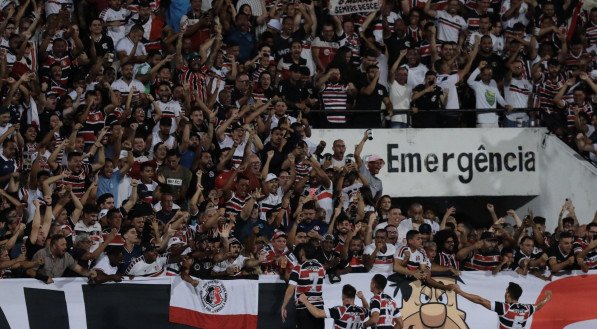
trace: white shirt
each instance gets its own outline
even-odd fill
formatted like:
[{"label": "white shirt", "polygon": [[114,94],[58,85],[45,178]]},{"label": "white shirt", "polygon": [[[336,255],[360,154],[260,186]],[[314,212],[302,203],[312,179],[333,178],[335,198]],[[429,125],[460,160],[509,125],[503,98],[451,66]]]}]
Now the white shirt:
[{"label": "white shirt", "polygon": [[[503,21],[503,28],[504,30],[513,28],[516,23],[522,23],[525,27],[528,25],[529,21],[526,15],[528,9],[528,5],[526,2],[522,2],[519,8],[518,13],[511,18],[506,21]],[[503,16],[511,7],[511,0],[503,0],[502,5],[500,9],[500,16]]]},{"label": "white shirt", "polygon": [[426,74],[428,70],[427,66],[421,63],[418,66],[414,67],[407,67],[408,71],[408,75],[407,84],[411,89],[416,87],[416,86],[424,83],[425,78],[425,74]]},{"label": "white shirt", "polygon": [[[271,124],[270,129],[272,129],[279,126],[279,122],[281,118],[279,118],[275,115],[273,115],[271,120]],[[290,125],[298,121],[297,120],[297,119],[287,114],[282,117],[286,117],[288,122]]]},{"label": "white shirt", "polygon": [[397,254],[396,252],[395,258],[401,261],[405,260],[405,250],[408,250],[410,254],[408,260],[411,264],[413,263],[426,265],[430,270],[431,266],[431,261],[427,257],[425,251],[421,249],[417,249],[414,251],[406,245],[402,247],[397,249]]},{"label": "white shirt", "polygon": [[[179,102],[171,99],[167,102],[162,102],[161,100],[157,100],[157,104],[159,105],[159,108],[162,113],[162,117],[171,118],[172,124],[170,131],[171,134],[175,132],[177,128],[177,119],[181,117],[182,108]],[[155,125],[153,131],[156,132],[159,130],[159,124]]]},{"label": "white shirt", "polygon": [[437,85],[442,88],[443,91],[448,90],[447,102],[445,108],[448,109],[460,109],[458,94],[457,90],[456,85],[460,79],[458,74],[452,74],[448,75],[442,74],[437,74]]},{"label": "white shirt", "polygon": [[459,35],[460,31],[469,27],[463,17],[457,15],[451,16],[448,12],[443,10],[438,10],[440,11],[436,11],[436,18],[438,35],[437,37],[439,41],[445,42],[447,41],[458,42]]},{"label": "white shirt", "polygon": [[74,10],[73,1],[71,0],[53,0],[51,1],[46,1],[45,4],[45,12],[46,18],[51,15],[54,14],[58,14],[63,5],[65,5],[69,12],[72,14]]},{"label": "white shirt", "polygon": [[99,269],[100,270],[107,275],[113,275],[117,273],[118,267],[119,266],[112,266],[109,261],[109,257],[107,255],[103,254],[102,254],[93,268],[95,269]]},{"label": "white shirt", "polygon": [[[497,103],[503,106],[507,104],[498,90],[496,82],[492,79],[489,84],[486,84],[481,81],[474,81],[481,71],[477,67],[471,74],[467,81],[468,85],[475,91],[476,107],[478,109],[493,109],[497,108]],[[477,114],[477,123],[482,124],[497,124],[499,119],[497,114],[492,112],[493,113],[481,113]]]},{"label": "white shirt", "polygon": [[[116,52],[124,52],[128,55],[133,51],[134,44],[129,37],[124,37],[118,41],[115,47]],[[134,56],[142,56],[147,55],[146,48],[142,42],[138,42],[136,50]],[[133,71],[135,73],[139,70],[138,66],[143,64],[134,64]]]},{"label": "white shirt", "polygon": [[280,186],[275,193],[270,193],[263,199],[259,201],[260,215],[260,219],[266,221],[267,219],[267,211],[275,208],[280,206],[284,195],[284,192]]},{"label": "white shirt", "polygon": [[[386,247],[387,249],[385,253],[378,251],[376,258],[370,271],[372,273],[381,273],[385,274],[393,272],[393,262],[394,256],[396,252],[396,248],[393,244],[386,243]],[[366,246],[364,250],[364,255],[370,255],[374,252],[375,248],[375,241],[371,244]]]},{"label": "white shirt", "polygon": [[[419,229],[420,224],[413,223],[412,218],[403,219],[399,224],[397,228],[398,238],[397,242],[406,245],[406,236],[408,231],[412,230]],[[432,234],[435,234],[439,229],[439,224],[433,221],[428,219],[424,219],[423,222],[430,225],[432,230]]]},{"label": "white shirt", "polygon": [[97,222],[90,226],[86,226],[83,221],[84,220],[79,220],[74,227],[75,235],[82,233],[88,233],[89,237],[93,244],[90,249],[90,253],[91,252],[95,251],[103,241],[102,230],[101,225]]},{"label": "white shirt", "polygon": [[[533,88],[531,83],[526,79],[518,79],[512,78],[509,84],[504,85],[504,98],[506,102],[511,105],[514,109],[523,108],[528,108],[529,100],[529,96],[531,95]],[[521,119],[526,122],[529,118],[525,112],[520,112],[518,113],[511,113],[507,115],[507,118],[512,121],[516,121],[517,119]]]},{"label": "white shirt", "polygon": [[214,265],[213,270],[215,272],[225,272],[227,268],[233,267],[237,267],[238,269],[242,269],[247,258],[248,257],[242,256],[244,255],[239,255],[238,257],[231,262],[227,259],[221,262]]},{"label": "white shirt", "polygon": [[171,135],[168,135],[168,137],[166,140],[162,140],[158,132],[153,132],[152,135],[152,144],[150,148],[151,152],[153,152],[153,147],[159,143],[159,142],[163,142],[168,149],[172,149],[176,146],[176,142],[175,138]]},{"label": "white shirt", "polygon": [[[232,161],[233,159],[234,166],[235,168],[239,166],[244,156],[244,151],[247,140],[243,140],[236,148],[233,157]],[[234,140],[227,134],[225,134],[225,137],[223,141],[218,141],[218,142],[220,149],[226,148],[230,148],[234,145]],[[255,148],[253,144],[251,144],[250,148],[253,153],[255,153]]]},{"label": "white shirt", "polygon": [[132,79],[130,83],[126,83],[122,78],[117,80],[116,80],[111,84],[111,88],[118,91],[122,94],[123,98],[127,96],[131,89],[131,87],[135,86],[137,90],[137,94],[144,91],[145,90],[145,86],[138,80],[134,79]]},{"label": "white shirt", "polygon": [[[131,12],[126,9],[122,8],[117,11],[112,9],[108,7],[100,13],[99,18],[108,23],[116,21],[120,21],[124,22]],[[126,36],[126,25],[122,24],[124,25],[118,26],[107,27],[107,35],[112,39],[115,46],[120,40]]]},{"label": "white shirt", "polygon": [[164,269],[168,261],[168,256],[158,256],[154,262],[150,264],[145,261],[144,256],[140,256],[132,260],[131,263],[126,271],[126,275],[143,276],[147,276],[154,277],[166,275]]},{"label": "white shirt", "polygon": [[[403,85],[399,84],[395,79],[390,86],[389,91],[389,97],[394,108],[401,110],[406,110],[410,109],[410,105],[412,93],[412,87],[407,85]],[[391,117],[391,122],[400,122],[407,123],[407,114],[398,114]]]}]

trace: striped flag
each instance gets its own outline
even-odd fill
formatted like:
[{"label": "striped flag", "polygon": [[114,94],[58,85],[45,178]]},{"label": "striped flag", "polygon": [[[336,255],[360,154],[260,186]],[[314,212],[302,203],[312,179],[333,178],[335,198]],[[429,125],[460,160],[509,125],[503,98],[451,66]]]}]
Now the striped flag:
[{"label": "striped flag", "polygon": [[258,281],[241,279],[237,280],[209,280],[201,281],[197,288],[184,281],[179,277],[174,277],[172,284],[169,321],[205,329],[257,329],[258,302],[259,288]]}]

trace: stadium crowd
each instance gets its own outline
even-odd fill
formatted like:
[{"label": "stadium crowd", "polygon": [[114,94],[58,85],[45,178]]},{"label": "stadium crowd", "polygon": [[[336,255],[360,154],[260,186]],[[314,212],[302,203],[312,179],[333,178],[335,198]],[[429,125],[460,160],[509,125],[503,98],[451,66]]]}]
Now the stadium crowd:
[{"label": "stadium crowd", "polygon": [[[593,112],[597,89],[597,8],[585,9],[580,1],[513,0],[439,1],[384,1],[377,12],[330,16],[329,1],[208,0],[85,0],[0,0],[0,145],[0,278],[31,277],[50,283],[58,276],[86,276],[96,283],[122,280],[123,276],[179,275],[193,285],[205,278],[271,274],[300,286],[300,268],[317,263],[332,283],[340,282],[345,273],[367,272],[429,280],[429,271],[513,271],[545,278],[565,271],[597,269],[597,213],[590,223],[579,222],[569,199],[563,206],[556,232],[547,232],[544,217],[529,215],[521,219],[513,210],[498,215],[491,203],[486,206],[493,225],[482,229],[460,219],[455,208],[433,210],[415,202],[402,210],[383,190],[383,183],[377,176],[385,162],[379,155],[361,156],[371,136],[368,129],[352,155],[340,138],[311,142],[311,128],[501,127],[545,126],[596,162],[597,118]],[[429,111],[479,108],[477,113]],[[316,305],[318,296],[307,296]],[[503,108],[499,115],[489,110]]]}]

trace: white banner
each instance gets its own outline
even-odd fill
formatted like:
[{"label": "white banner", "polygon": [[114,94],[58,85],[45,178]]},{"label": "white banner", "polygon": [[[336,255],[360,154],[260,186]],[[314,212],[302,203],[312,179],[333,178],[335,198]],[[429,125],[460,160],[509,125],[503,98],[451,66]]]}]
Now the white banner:
[{"label": "white banner", "polygon": [[[379,129],[372,132],[373,140],[367,141],[362,152],[363,157],[373,154],[379,155],[386,161],[378,176],[383,182],[383,193],[395,197],[480,196],[528,196],[541,194],[537,161],[544,135],[544,129],[515,129],[493,128],[487,129]],[[310,140],[317,145],[322,139],[328,143],[323,153],[332,153],[333,139],[343,139],[346,145],[346,155],[354,154],[355,147],[361,140],[364,130],[351,129],[337,130],[314,129]]]},{"label": "white banner", "polygon": [[[592,271],[588,274],[563,277],[554,277],[552,282],[544,281],[532,276],[522,277],[513,272],[502,272],[494,276],[489,272],[462,272],[459,282],[445,278],[435,278],[445,284],[456,283],[466,292],[478,295],[492,302],[497,301],[504,302],[506,288],[511,281],[522,286],[523,293],[518,302],[522,303],[535,304],[544,296],[543,291],[551,290],[553,294],[552,300],[543,308],[534,314],[525,328],[538,329],[580,329],[597,328],[597,271]],[[479,305],[472,303],[460,296],[456,296],[454,292],[446,292],[448,297],[445,310],[440,315],[445,317],[444,325],[438,328],[462,329],[467,328],[475,329],[479,328],[488,329],[498,328],[498,318],[495,312],[490,311]],[[420,298],[422,290],[418,281],[410,284],[410,298],[403,302],[401,290],[393,282],[389,281],[385,293],[395,298],[401,307],[400,311],[404,321],[404,328],[428,328],[422,324],[429,317],[436,317],[440,313],[426,314],[426,309]],[[368,301],[373,295],[369,290],[372,273],[352,274],[343,276],[340,284],[329,284],[326,279],[323,287],[325,307],[329,308],[341,304],[341,292],[344,284],[350,284],[362,291]],[[333,328],[333,320],[326,319],[326,328]],[[436,303],[436,297],[432,297],[428,303]],[[442,295],[436,292],[432,296]],[[355,302],[360,306],[360,301]]]},{"label": "white banner", "polygon": [[170,322],[184,324],[205,329],[253,329],[257,328],[259,281],[255,280],[201,280],[198,286],[194,287],[179,277],[175,277],[172,284],[170,307]]},{"label": "white banner", "polygon": [[331,6],[330,11],[330,15],[343,15],[362,12],[371,12],[379,10],[381,6],[381,0],[331,0],[330,3]]},{"label": "white banner", "polygon": [[[54,283],[50,284],[46,284],[34,279],[0,279],[0,309],[3,313],[9,325],[9,328],[17,329],[32,327],[28,319],[37,315],[29,310],[27,305],[33,303],[39,303],[40,301],[27,300],[26,290],[35,290],[37,297],[42,296],[44,291],[48,291],[48,297],[52,296],[54,291],[64,293],[63,301],[67,310],[60,309],[60,305],[51,305],[56,307],[55,311],[48,309],[47,312],[57,311],[64,314],[58,315],[66,320],[70,329],[84,329],[88,328],[87,321],[86,308],[83,290],[83,286],[87,285],[87,279],[83,278],[54,278]],[[160,278],[136,278],[133,280],[124,279],[123,283],[132,284],[160,284],[169,285],[171,281],[171,277],[164,277]],[[106,283],[103,285],[108,285],[111,283]],[[95,306],[91,303],[90,307]],[[56,328],[56,325],[50,327]]]},{"label": "white banner", "polygon": [[[178,277],[169,277],[126,280],[116,288],[117,294],[106,295],[105,289],[85,295],[98,288],[87,284],[84,278],[56,278],[54,284],[47,285],[32,279],[10,279],[0,280],[0,327],[16,329],[27,328],[47,328],[47,323],[40,324],[39,318],[56,318],[63,321],[59,323],[52,322],[52,328],[84,329],[88,327],[87,320],[91,319],[90,325],[117,324],[119,314],[128,314],[126,309],[108,310],[123,301],[140,303],[139,297],[147,293],[147,289],[124,289],[129,283],[140,284],[170,285],[170,321],[208,329],[212,328],[225,329],[231,328],[252,329],[257,328],[259,283],[282,282],[275,276],[261,276],[259,280],[203,280],[196,289]],[[530,276],[524,277],[511,272],[502,272],[495,276],[487,272],[463,272],[458,283],[464,291],[478,295],[490,301],[504,301],[505,290],[509,282],[515,282],[524,289],[519,302],[523,303],[536,304],[547,289],[553,292],[553,298],[544,308],[535,313],[527,324],[526,329],[580,329],[597,328],[597,271],[591,271],[587,274],[577,273],[573,276],[555,277],[549,282]],[[444,316],[446,322],[438,328],[490,328],[498,328],[497,314],[448,291],[444,312],[432,314]],[[426,328],[421,324],[428,317],[426,304],[421,302],[422,287],[416,282],[398,286],[389,280],[385,292],[396,299],[401,308],[401,312],[406,328]],[[343,275],[341,283],[331,284],[325,279],[323,290],[325,307],[331,308],[341,303],[341,292],[343,284],[350,284],[363,292],[368,300],[373,296],[369,290],[372,273]],[[153,297],[147,295],[144,304],[131,304],[136,315],[147,314],[148,320],[160,306]],[[161,323],[143,323],[145,328],[164,327]],[[442,291],[433,291],[429,303],[434,303]],[[438,277],[434,278],[447,284],[457,282],[453,279]],[[333,328],[333,321],[326,320],[326,328]],[[114,315],[115,319],[108,319],[105,315]],[[38,321],[34,327],[29,320]],[[117,302],[105,298],[119,298]],[[410,297],[404,302],[403,295]],[[167,295],[168,291],[160,288]],[[61,300],[55,295],[62,295]]]}]

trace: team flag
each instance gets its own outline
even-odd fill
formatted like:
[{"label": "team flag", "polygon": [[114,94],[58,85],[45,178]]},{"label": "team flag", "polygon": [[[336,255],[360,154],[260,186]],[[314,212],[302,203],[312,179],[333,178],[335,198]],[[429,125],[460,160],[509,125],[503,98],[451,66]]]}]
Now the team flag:
[{"label": "team flag", "polygon": [[179,277],[174,277],[172,284],[169,318],[171,322],[182,324],[204,329],[257,329],[257,324],[259,284],[257,280],[248,280],[244,279],[234,280],[202,280],[196,288],[184,281]]}]

